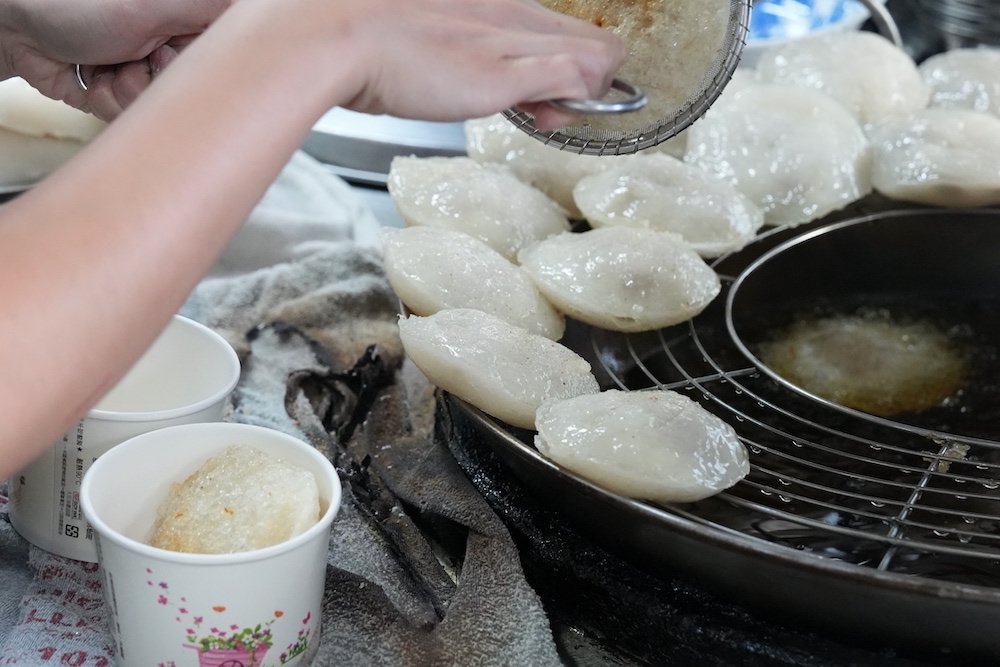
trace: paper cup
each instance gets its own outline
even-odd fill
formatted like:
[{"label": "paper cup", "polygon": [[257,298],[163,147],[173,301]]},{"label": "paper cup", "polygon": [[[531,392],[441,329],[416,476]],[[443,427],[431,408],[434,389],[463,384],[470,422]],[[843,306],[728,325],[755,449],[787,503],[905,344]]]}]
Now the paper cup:
[{"label": "paper cup", "polygon": [[64,557],[90,562],[97,560],[92,527],[83,518],[80,505],[80,483],[93,461],[118,444],[141,433],[178,424],[220,421],[228,398],[240,378],[240,365],[237,355],[227,341],[209,328],[181,316],[176,316],[130,371],[84,418],[47,452],[10,478],[8,487],[10,495],[9,512],[12,525],[19,534],[36,546]]},{"label": "paper cup", "polygon": [[[85,514],[96,530],[99,556],[119,667],[162,665],[177,667],[307,665],[318,648],[323,590],[331,524],[340,506],[341,486],[333,465],[310,445],[275,430],[241,424],[219,423],[176,426],[138,436],[116,447],[96,461],[83,480],[81,500]],[[145,545],[157,512],[172,483],[183,481],[209,459],[234,444],[250,445],[314,473],[324,508],[320,520],[305,532],[285,542],[262,549],[234,554],[186,554]]]}]

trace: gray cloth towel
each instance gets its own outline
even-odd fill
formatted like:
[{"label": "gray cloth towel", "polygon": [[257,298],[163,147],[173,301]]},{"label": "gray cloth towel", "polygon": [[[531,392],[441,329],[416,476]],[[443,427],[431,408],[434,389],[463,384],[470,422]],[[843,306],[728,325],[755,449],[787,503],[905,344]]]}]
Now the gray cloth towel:
[{"label": "gray cloth towel", "polygon": [[[291,161],[211,274],[192,294],[182,313],[219,331],[236,347],[243,363],[243,374],[225,418],[269,427],[306,439],[336,464],[346,491],[330,544],[321,641],[314,665],[558,665],[560,661],[541,601],[525,580],[515,546],[505,527],[460,470],[434,426],[435,393],[420,373],[406,362],[396,329],[398,306],[382,270],[375,219],[349,187],[301,152]],[[26,544],[9,526],[4,502],[0,506],[0,665],[110,665],[112,652],[97,567],[58,557]]]}]

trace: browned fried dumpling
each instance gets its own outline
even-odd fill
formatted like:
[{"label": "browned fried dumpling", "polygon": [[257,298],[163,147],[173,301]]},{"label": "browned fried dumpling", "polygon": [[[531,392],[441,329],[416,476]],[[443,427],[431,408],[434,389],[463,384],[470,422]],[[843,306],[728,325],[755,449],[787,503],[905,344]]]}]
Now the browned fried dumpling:
[{"label": "browned fried dumpling", "polygon": [[233,445],[209,460],[197,471],[182,482],[173,484],[169,494],[158,509],[149,544],[154,547],[189,553],[213,554],[234,553],[259,549],[286,541],[306,531],[317,522],[321,514],[318,485],[313,473],[247,445]]}]

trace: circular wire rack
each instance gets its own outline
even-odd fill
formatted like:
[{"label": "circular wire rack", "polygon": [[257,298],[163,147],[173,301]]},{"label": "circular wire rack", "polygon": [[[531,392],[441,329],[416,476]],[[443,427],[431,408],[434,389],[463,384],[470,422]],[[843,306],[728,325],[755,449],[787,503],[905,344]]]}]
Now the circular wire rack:
[{"label": "circular wire rack", "polygon": [[[563,342],[590,362],[603,389],[635,391],[661,389],[680,391],[734,427],[751,454],[751,473],[737,485],[706,500],[691,504],[661,505],[622,498],[577,478],[570,490],[584,490],[579,496],[560,501],[571,513],[584,496],[601,496],[600,503],[613,505],[610,532],[621,531],[615,539],[642,541],[650,527],[692,535],[698,543],[718,540],[739,553],[733,563],[743,569],[746,555],[761,563],[782,562],[806,573],[808,586],[833,598],[840,582],[861,585],[843,594],[848,600],[860,590],[877,596],[871,610],[859,610],[831,601],[837,623],[851,627],[854,616],[883,615],[874,608],[884,601],[888,609],[900,609],[898,618],[866,622],[866,631],[891,641],[897,633],[909,640],[916,635],[937,647],[952,641],[976,644],[970,650],[1000,655],[1000,641],[977,627],[952,640],[955,627],[968,625],[966,617],[949,626],[949,610],[934,607],[937,602],[959,603],[959,616],[967,613],[988,626],[1000,618],[1000,443],[993,434],[1000,432],[1000,417],[980,424],[988,437],[956,435],[846,410],[778,383],[732,335],[726,299],[743,270],[767,251],[818,226],[769,230],[744,250],[714,262],[723,282],[722,292],[704,312],[688,322],[658,331],[627,335],[570,322]],[[543,459],[532,446],[532,433],[500,424],[476,410],[473,418],[487,423],[487,442],[534,465],[534,487],[540,488],[559,478],[576,476]],[[871,212],[862,205],[824,219],[819,226]],[[819,600],[800,601],[793,590],[778,594],[792,606],[820,608]],[[714,552],[680,557],[710,571]],[[923,632],[916,624],[900,628],[911,613],[940,631]],[[914,608],[905,611],[897,605],[895,593],[916,597]],[[646,561],[660,557],[658,544],[644,544]],[[822,610],[812,620],[827,621]],[[583,512],[582,522],[597,522]]]},{"label": "circular wire rack", "polygon": [[1000,441],[919,429],[827,405],[780,385],[760,369],[729,333],[725,301],[737,275],[726,274],[726,262],[721,263],[724,292],[709,309],[682,327],[640,335],[620,335],[594,330],[588,331],[589,356],[597,362],[605,384],[624,390],[669,389],[684,391],[735,427],[752,454],[751,472],[743,482],[707,502],[671,510],[693,521],[708,522],[772,543],[878,571],[932,578],[957,584],[1000,587]]}]

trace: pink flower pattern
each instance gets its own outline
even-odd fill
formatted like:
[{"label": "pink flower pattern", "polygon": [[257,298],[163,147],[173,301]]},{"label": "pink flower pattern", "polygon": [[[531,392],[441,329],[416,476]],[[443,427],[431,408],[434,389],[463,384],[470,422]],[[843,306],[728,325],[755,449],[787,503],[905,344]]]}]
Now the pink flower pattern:
[{"label": "pink flower pattern", "polygon": [[[262,656],[273,643],[272,633],[269,626],[285,614],[277,610],[274,617],[269,621],[254,628],[242,628],[237,624],[230,624],[227,630],[233,633],[227,636],[227,631],[215,626],[209,628],[210,635],[199,638],[198,630],[205,621],[205,616],[193,616],[188,622],[181,618],[191,615],[187,606],[177,606],[179,615],[174,618],[179,623],[188,623],[184,631],[190,644],[185,645],[199,650],[199,652],[224,650],[231,646],[233,650],[249,650]],[[296,640],[288,645],[279,658],[282,665],[289,661],[305,652],[311,633],[311,628],[306,627],[299,630]],[[156,582],[151,579],[146,582],[148,587],[157,588],[165,592],[157,594],[156,600],[159,605],[165,606],[171,603],[167,593],[169,586],[166,582]],[[307,613],[301,624],[308,625],[311,618],[311,611]],[[172,662],[158,663],[164,667],[172,667]],[[186,604],[186,598],[182,597],[178,601]],[[146,573],[152,575],[152,569],[146,568]],[[215,610],[221,612],[226,608],[220,607]]]}]

